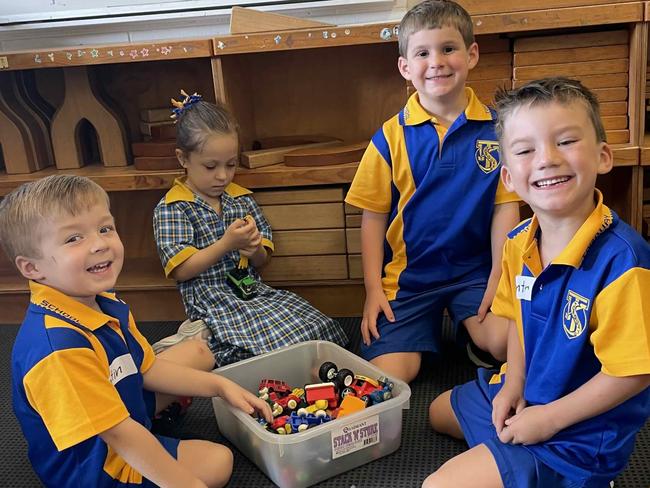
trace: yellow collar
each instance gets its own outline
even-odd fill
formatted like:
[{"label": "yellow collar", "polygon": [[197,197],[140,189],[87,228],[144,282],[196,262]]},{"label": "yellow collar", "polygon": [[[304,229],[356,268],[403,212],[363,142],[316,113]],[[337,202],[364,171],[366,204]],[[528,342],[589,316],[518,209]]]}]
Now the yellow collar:
[{"label": "yellow collar", "polygon": [[[189,187],[185,184],[186,176],[183,176],[175,179],[171,189],[165,194],[165,203],[168,204],[180,201],[195,202],[196,196]],[[241,186],[231,182],[225,189],[224,192],[233,198],[252,193],[251,191]]]},{"label": "yellow collar", "polygon": [[[409,126],[416,125],[430,121],[435,124],[438,123],[436,117],[428,113],[421,104],[417,92],[409,98],[404,109],[404,123]],[[488,107],[481,102],[470,87],[465,87],[465,93],[469,102],[464,112],[465,116],[468,120],[487,121],[493,120],[493,116]]]},{"label": "yellow collar", "polygon": [[[93,331],[111,321],[117,322],[117,319],[93,309],[49,286],[38,283],[34,281],[29,282],[31,294],[31,302],[45,309],[56,313],[80,325]],[[115,295],[111,293],[101,293],[100,296],[116,301]]]},{"label": "yellow collar", "polygon": [[[569,243],[557,257],[553,260],[552,264],[568,265],[577,268],[581,265],[583,259],[589,247],[596,237],[613,223],[613,216],[611,211],[603,202],[603,198],[602,194],[599,190],[595,189],[595,195],[597,200],[596,207],[578,230]],[[537,253],[537,243],[536,236],[539,223],[535,214],[530,223],[526,238],[523,244],[523,253],[524,257],[531,255],[531,252]]]}]

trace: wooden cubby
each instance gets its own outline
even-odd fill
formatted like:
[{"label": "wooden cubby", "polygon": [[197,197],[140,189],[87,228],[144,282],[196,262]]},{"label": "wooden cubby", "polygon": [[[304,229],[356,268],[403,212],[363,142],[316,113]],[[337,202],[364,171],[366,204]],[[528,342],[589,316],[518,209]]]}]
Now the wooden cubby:
[{"label": "wooden cubby", "polygon": [[[254,140],[278,136],[316,134],[333,136],[348,142],[365,141],[403,106],[410,89],[397,71],[396,21],[379,23],[246,34],[185,41],[165,41],[119,46],[96,46],[0,54],[0,71],[24,71],[32,77],[41,96],[52,106],[59,106],[64,96],[63,70],[86,65],[104,97],[111,100],[127,130],[129,143],[144,141],[139,128],[140,109],[166,106],[181,88],[202,93],[207,100],[222,100],[230,106],[241,126],[242,150],[252,149]],[[647,229],[650,212],[650,176],[650,129],[645,117],[650,2],[617,0],[548,0],[541,9],[538,0],[521,0],[515,4],[496,0],[460,0],[472,15],[482,58],[468,82],[487,103],[496,86],[509,86],[538,73],[577,74],[596,84],[610,120],[615,152],[615,169],[597,180],[608,205],[639,231]],[[239,168],[234,181],[253,190],[274,228],[277,251],[264,275],[270,283],[299,293],[327,313],[337,316],[360,315],[363,304],[359,211],[342,202],[358,162],[330,166],[288,167],[282,164],[253,169]],[[97,162],[91,143],[83,168],[63,171],[90,176],[108,191],[126,252],[125,267],[116,287],[140,320],[181,320],[185,314],[174,282],[165,278],[155,250],[151,220],[154,207],[181,170],[138,171],[134,166],[106,167]],[[0,256],[0,304],[4,322],[20,322],[28,299],[27,285],[4,256]],[[32,173],[7,175],[0,167],[0,197],[24,182],[61,171],[52,166]],[[545,38],[536,54],[517,57],[518,48],[530,39]],[[586,43],[583,50],[564,49],[563,38]],[[611,33],[611,42],[590,43],[590,36],[605,38]]]}]

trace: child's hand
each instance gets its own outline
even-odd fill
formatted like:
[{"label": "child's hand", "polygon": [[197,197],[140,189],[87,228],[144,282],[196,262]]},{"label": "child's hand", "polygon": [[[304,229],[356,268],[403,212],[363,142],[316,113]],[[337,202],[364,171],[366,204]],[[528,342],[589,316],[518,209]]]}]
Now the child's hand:
[{"label": "child's hand", "polygon": [[239,249],[241,255],[251,258],[258,250],[260,248],[262,241],[262,236],[256,226],[254,222],[251,217],[252,226],[254,226],[254,230],[250,236],[250,239],[247,245]]},{"label": "child's hand", "polygon": [[222,239],[226,244],[229,250],[239,250],[243,248],[249,247],[255,233],[259,233],[253,220],[254,219],[238,219],[230,225],[226,230]]},{"label": "child's hand", "polygon": [[256,411],[270,423],[273,419],[271,409],[267,402],[259,398],[232,381],[220,376],[220,381],[219,396],[225,400],[234,407],[239,409],[248,414],[251,415]]},{"label": "child's hand", "polygon": [[515,415],[521,412],[525,408],[526,403],[523,397],[523,392],[521,388],[510,386],[506,379],[506,383],[495,397],[492,403],[492,421],[498,436],[501,437],[503,429],[506,427],[508,419],[511,417],[513,410]]},{"label": "child's hand", "polygon": [[528,445],[546,441],[555,435],[560,430],[555,427],[552,416],[547,410],[547,405],[538,405],[525,408],[513,416],[505,420],[505,426],[499,435],[500,440],[505,443],[520,444]]},{"label": "child's hand", "polygon": [[395,320],[392,310],[383,290],[379,289],[371,293],[368,293],[364,304],[363,318],[361,324],[361,332],[363,341],[366,346],[370,345],[371,340],[370,333],[377,340],[380,336],[377,327],[377,318],[380,312],[384,313],[388,321],[394,322]]}]

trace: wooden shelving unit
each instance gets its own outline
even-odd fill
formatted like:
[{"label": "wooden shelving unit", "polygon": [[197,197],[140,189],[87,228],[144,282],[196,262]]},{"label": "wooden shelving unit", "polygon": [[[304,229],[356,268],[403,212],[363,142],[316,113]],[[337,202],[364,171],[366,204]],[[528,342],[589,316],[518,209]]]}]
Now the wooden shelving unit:
[{"label": "wooden shelving unit", "polygon": [[[163,105],[182,88],[201,93],[208,99],[227,102],[240,122],[243,149],[250,149],[255,140],[279,135],[326,134],[352,142],[369,139],[377,128],[403,106],[409,88],[396,70],[397,28],[395,21],[369,24],[241,34],[204,39],[0,53],[0,71],[30,70],[42,97],[53,106],[58,106],[64,97],[63,70],[82,65],[100,81],[102,91],[112,101],[128,129],[128,142],[140,142],[139,110]],[[496,85],[515,79],[513,46],[518,38],[627,30],[629,34],[625,60],[627,69],[616,89],[627,89],[627,115],[620,114],[620,92],[615,116],[624,118],[627,142],[615,145],[615,169],[598,180],[609,205],[641,231],[643,223],[643,189],[650,186],[642,166],[650,164],[650,137],[646,133],[644,110],[650,2],[615,0],[547,0],[541,9],[538,0],[521,0],[516,3],[493,0],[463,0],[463,4],[472,15],[481,53],[481,76],[471,82],[486,100]],[[60,171],[88,176],[110,192],[113,210],[126,248],[125,267],[116,288],[131,305],[138,320],[182,320],[184,313],[174,282],[165,278],[156,254],[151,227],[151,211],[175,178],[182,174],[180,170],[138,171],[131,165],[109,168],[88,160],[86,165],[76,170],[57,170],[53,166],[30,174],[7,174],[0,169],[0,197],[21,184]],[[279,280],[271,284],[296,291],[327,313],[337,316],[361,314],[364,290],[359,276],[358,217],[346,208],[340,230],[347,238],[341,256],[347,279]],[[353,178],[358,162],[320,167],[288,167],[281,164],[255,169],[238,168],[235,182],[255,190],[283,189],[299,193],[311,188],[344,188]],[[0,306],[3,310],[3,321],[20,321],[28,295],[26,283],[2,256],[0,260]],[[300,201],[286,201],[298,211]]]}]

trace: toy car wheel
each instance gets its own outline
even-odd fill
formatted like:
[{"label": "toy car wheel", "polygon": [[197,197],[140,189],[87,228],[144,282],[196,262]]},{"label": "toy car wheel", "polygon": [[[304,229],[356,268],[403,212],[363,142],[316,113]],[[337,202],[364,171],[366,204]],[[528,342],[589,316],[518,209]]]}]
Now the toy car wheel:
[{"label": "toy car wheel", "polygon": [[368,395],[364,395],[359,398],[367,404],[369,400],[369,396]]},{"label": "toy car wheel", "polygon": [[279,404],[275,403],[272,407],[272,415],[275,417],[279,416],[283,411],[283,409]]},{"label": "toy car wheel", "polygon": [[353,388],[347,387],[341,391],[341,397],[345,397],[346,396],[351,395],[355,396],[355,392]]},{"label": "toy car wheel", "polygon": [[287,433],[284,427],[281,427],[276,429],[276,432],[281,435],[285,435]]},{"label": "toy car wheel", "polygon": [[332,362],[325,362],[320,366],[319,371],[319,377],[321,381],[325,382],[329,382],[333,381],[336,377],[338,370],[337,366]]},{"label": "toy car wheel", "polygon": [[389,399],[392,398],[392,393],[389,391],[385,391],[383,394],[383,399],[384,401]]},{"label": "toy car wheel", "polygon": [[296,400],[295,399],[291,399],[287,401],[287,406],[290,410],[294,410],[297,406],[298,404]]},{"label": "toy car wheel", "polygon": [[301,416],[305,416],[309,413],[308,412],[305,408],[301,408],[297,410],[297,415]]},{"label": "toy car wheel", "polygon": [[286,434],[291,434],[292,432],[292,427],[291,425],[287,423],[284,427]]},{"label": "toy car wheel", "polygon": [[327,414],[325,410],[317,410],[314,415],[317,417],[325,417]]},{"label": "toy car wheel", "polygon": [[352,371],[348,369],[341,369],[336,376],[336,383],[340,389],[350,386],[354,380],[354,375]]},{"label": "toy car wheel", "polygon": [[308,429],[308,425],[306,424],[302,424],[298,426],[298,432],[301,432]]}]

